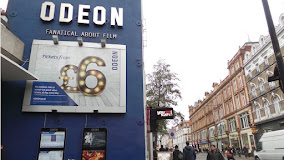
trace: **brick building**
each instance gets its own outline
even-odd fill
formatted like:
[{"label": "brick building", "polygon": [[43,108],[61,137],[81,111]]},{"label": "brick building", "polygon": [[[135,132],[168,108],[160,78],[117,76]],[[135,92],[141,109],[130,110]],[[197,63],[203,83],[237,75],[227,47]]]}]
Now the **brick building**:
[{"label": "brick building", "polygon": [[251,131],[251,127],[253,120],[251,109],[249,102],[248,91],[245,81],[245,77],[243,69],[243,62],[245,53],[251,50],[251,46],[255,43],[249,42],[243,45],[228,63],[229,75],[224,80],[219,83],[213,83],[213,91],[209,92],[205,92],[205,97],[203,100],[199,100],[194,106],[189,106],[189,117],[191,122],[192,136],[192,142],[195,147],[208,148],[210,144],[214,144],[221,150],[229,145],[230,145],[236,148],[246,145],[251,149],[254,144],[254,139]]}]

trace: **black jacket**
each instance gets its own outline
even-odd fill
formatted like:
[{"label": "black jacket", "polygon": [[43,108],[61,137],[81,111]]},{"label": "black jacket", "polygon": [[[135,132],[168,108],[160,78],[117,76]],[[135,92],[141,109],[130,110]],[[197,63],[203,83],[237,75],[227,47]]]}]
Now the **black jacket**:
[{"label": "black jacket", "polygon": [[183,160],[196,160],[196,155],[194,149],[190,146],[186,146],[183,150]]},{"label": "black jacket", "polygon": [[176,149],[173,153],[173,160],[180,160],[178,157],[178,156],[181,151],[177,150]]},{"label": "black jacket", "polygon": [[218,151],[212,152],[214,151],[209,151],[207,156],[207,160],[225,160],[221,153]]}]

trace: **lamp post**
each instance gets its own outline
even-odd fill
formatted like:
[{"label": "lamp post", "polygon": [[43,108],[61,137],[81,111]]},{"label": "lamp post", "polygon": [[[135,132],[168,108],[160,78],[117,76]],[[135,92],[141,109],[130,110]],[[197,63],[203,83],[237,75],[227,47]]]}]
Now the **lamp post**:
[{"label": "lamp post", "polygon": [[270,11],[269,6],[267,0],[262,0],[264,10],[266,18],[269,31],[273,48],[275,57],[277,66],[276,64],[274,71],[274,76],[268,78],[268,82],[279,80],[279,85],[283,93],[284,93],[284,66],[283,59],[279,44],[274,26]]}]

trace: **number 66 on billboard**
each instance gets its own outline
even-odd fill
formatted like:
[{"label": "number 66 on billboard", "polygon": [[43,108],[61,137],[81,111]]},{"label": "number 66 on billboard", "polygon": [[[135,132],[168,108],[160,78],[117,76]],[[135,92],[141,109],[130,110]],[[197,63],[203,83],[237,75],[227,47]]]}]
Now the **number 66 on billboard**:
[{"label": "number 66 on billboard", "polygon": [[93,112],[104,113],[126,113],[126,45],[108,44],[105,48],[101,48],[101,44],[84,42],[84,46],[79,46],[76,41],[60,41],[58,45],[53,44],[53,41],[45,40],[34,40],[33,43],[30,58],[29,71],[40,79],[37,81],[27,81],[23,106],[22,111],[27,112],[50,112],[54,111],[61,112],[68,112],[89,113]]}]

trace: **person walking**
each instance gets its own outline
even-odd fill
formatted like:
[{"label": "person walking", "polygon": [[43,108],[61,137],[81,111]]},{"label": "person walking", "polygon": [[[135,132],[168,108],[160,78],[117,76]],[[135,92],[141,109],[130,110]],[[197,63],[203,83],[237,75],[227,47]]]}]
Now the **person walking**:
[{"label": "person walking", "polygon": [[243,153],[247,159],[248,156],[248,150],[247,146],[244,146],[243,151]]},{"label": "person walking", "polygon": [[173,160],[182,160],[183,159],[183,155],[181,151],[179,151],[178,146],[177,144],[175,147],[175,149],[173,153]]},{"label": "person walking", "polygon": [[211,147],[210,145],[211,151],[209,151],[207,156],[207,160],[225,160],[223,156],[220,152],[216,150],[216,146],[215,145],[211,145]]},{"label": "person walking", "polygon": [[160,151],[166,151],[166,150],[163,146],[162,144],[161,147],[159,150]]},{"label": "person walking", "polygon": [[235,160],[234,157],[233,153],[233,149],[229,146],[228,146],[226,151],[226,155],[228,160]]},{"label": "person walking", "polygon": [[196,155],[194,149],[190,146],[189,145],[189,140],[188,142],[187,140],[186,145],[183,150],[183,160],[196,160]]}]

